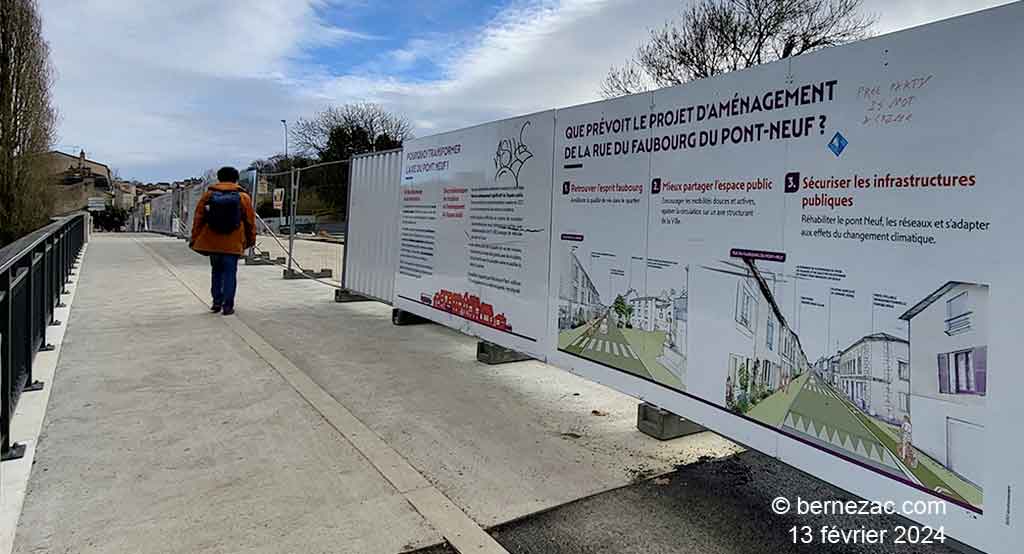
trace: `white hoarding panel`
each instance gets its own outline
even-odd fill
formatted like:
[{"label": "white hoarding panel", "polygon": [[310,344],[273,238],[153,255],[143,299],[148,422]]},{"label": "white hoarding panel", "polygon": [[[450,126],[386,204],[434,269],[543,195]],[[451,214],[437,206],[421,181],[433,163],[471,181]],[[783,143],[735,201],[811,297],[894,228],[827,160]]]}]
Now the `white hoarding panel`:
[{"label": "white hoarding panel", "polygon": [[[551,328],[559,349],[549,360],[658,404],[865,497],[880,500],[946,500],[945,514],[914,514],[914,518],[992,552],[1008,550],[996,537],[1021,536],[1012,516],[1017,473],[1006,460],[1021,455],[1007,422],[1024,416],[1011,391],[1023,385],[1021,373],[1010,370],[1012,345],[1020,341],[1014,315],[1024,268],[1016,251],[1016,207],[1022,203],[1017,150],[1024,127],[1013,92],[1024,88],[1024,72],[1018,71],[1024,6],[1019,4],[671,89],[557,111],[555,183],[563,186],[553,205]],[[637,182],[645,185],[640,195],[630,193]]]},{"label": "white hoarding panel", "polygon": [[166,234],[172,234],[173,200],[173,195],[169,192],[153,198],[151,201],[150,230]]},{"label": "white hoarding panel", "polygon": [[411,141],[404,145],[400,206],[400,247],[395,289],[397,307],[478,336],[486,340],[539,357],[546,355],[548,275],[551,197],[553,110]]},{"label": "white hoarding panel", "polygon": [[1019,181],[1019,150],[1024,128],[1017,92],[1023,89],[1024,2],[677,87],[490,124],[409,142],[403,154],[396,306],[520,351],[649,401],[868,499],[883,502],[902,514],[992,554],[1018,552],[1022,536],[1019,428],[1024,409],[1015,392],[1024,389],[1024,373],[1014,367],[1024,268],[1016,229],[1024,196]]},{"label": "white hoarding panel", "polygon": [[[688,374],[688,291],[693,250],[700,247],[678,231],[682,226],[668,213],[662,214],[666,205],[675,209],[674,183],[665,180],[665,196],[650,194],[652,184],[662,184],[654,174],[650,150],[660,147],[661,130],[647,121],[656,108],[653,94],[641,94],[557,111],[555,184],[559,185],[553,200],[552,266],[549,331],[557,348],[548,361],[643,398],[635,378],[663,385],[674,391],[686,392],[694,377]],[[770,455],[775,453],[778,438],[727,416],[720,432]],[[681,397],[685,404],[678,412],[699,421],[694,411],[704,411],[705,417],[723,419],[704,396]],[[657,216],[658,225],[650,224],[650,218]],[[781,230],[773,237],[777,244]],[[664,236],[648,235],[668,231]],[[625,379],[610,372],[622,372]]]},{"label": "white hoarding panel", "polygon": [[401,178],[402,150],[385,152],[353,157],[351,168],[342,286],[351,291],[389,303],[394,301],[394,284],[399,252],[398,238],[399,190]]},{"label": "white hoarding panel", "polygon": [[185,189],[184,199],[182,209],[182,228],[183,236],[187,238],[190,236],[196,209],[200,199],[207,189],[206,184],[197,184]]}]

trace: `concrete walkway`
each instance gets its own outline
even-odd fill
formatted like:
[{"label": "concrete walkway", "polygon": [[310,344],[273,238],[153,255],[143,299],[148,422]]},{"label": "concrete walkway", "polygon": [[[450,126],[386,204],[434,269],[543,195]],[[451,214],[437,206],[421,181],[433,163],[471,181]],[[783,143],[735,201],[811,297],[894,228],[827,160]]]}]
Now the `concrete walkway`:
[{"label": "concrete walkway", "polygon": [[188,251],[182,241],[155,236],[94,236],[85,259],[16,538],[15,552],[398,552],[448,540],[462,552],[503,552],[481,529],[628,483],[637,477],[662,472],[705,455],[717,456],[735,451],[735,446],[709,433],[661,444],[634,430],[636,401],[535,361],[491,367],[474,362],[472,339],[434,325],[398,328],[391,326],[388,307],[377,303],[335,304],[331,289],[310,281],[282,281],[278,267],[241,267],[237,317],[206,313],[207,260]]}]

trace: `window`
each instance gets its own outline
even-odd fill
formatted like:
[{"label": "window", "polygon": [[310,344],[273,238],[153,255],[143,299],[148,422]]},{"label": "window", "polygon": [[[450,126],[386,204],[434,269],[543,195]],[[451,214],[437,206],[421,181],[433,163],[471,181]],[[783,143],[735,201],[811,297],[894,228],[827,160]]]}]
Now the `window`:
[{"label": "window", "polygon": [[904,412],[908,413],[910,412],[909,401],[909,396],[907,393],[899,392],[898,395],[898,405],[900,410]]},{"label": "window", "polygon": [[729,361],[730,373],[733,378],[734,385],[735,384],[739,374],[739,369],[742,363],[742,358],[739,356],[734,354],[730,354]]},{"label": "window", "polygon": [[898,368],[898,375],[899,379],[909,381],[910,378],[909,373],[909,363],[904,360],[897,360]]},{"label": "window", "polygon": [[957,295],[947,301],[947,318],[951,319],[964,314],[968,312],[967,308],[968,292],[965,291]]},{"label": "window", "polygon": [[946,394],[972,394],[985,395],[987,386],[986,367],[987,351],[986,347],[978,347],[973,349],[950,353],[938,354],[938,370],[939,392]]},{"label": "window", "polygon": [[968,292],[964,291],[947,300],[947,318],[945,322],[947,335],[953,335],[963,333],[971,330],[971,314],[968,303]]},{"label": "window", "polygon": [[954,367],[955,371],[955,389],[957,393],[972,393],[976,392],[973,364],[973,356],[971,351],[958,352],[953,354]]},{"label": "window", "polygon": [[774,317],[769,317],[767,322],[766,335],[766,346],[769,351],[774,351],[775,331],[775,326]]},{"label": "window", "polygon": [[754,297],[750,290],[742,283],[740,283],[737,300],[736,315],[736,322],[749,330],[752,330],[754,303]]}]

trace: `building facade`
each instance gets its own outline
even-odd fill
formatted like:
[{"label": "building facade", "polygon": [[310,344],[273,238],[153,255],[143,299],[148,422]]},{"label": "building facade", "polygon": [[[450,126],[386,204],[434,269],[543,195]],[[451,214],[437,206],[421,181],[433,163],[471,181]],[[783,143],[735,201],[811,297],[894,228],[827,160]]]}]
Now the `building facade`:
[{"label": "building facade", "polygon": [[560,273],[559,292],[559,329],[563,330],[578,327],[596,318],[606,310],[601,304],[600,296],[590,277],[579,261],[575,253],[567,248],[563,248],[563,269]]},{"label": "building facade", "polygon": [[839,353],[838,365],[837,386],[857,408],[869,415],[897,425],[910,413],[910,375],[909,368],[910,346],[908,340],[886,333],[874,333],[861,338]]},{"label": "building facade", "polygon": [[814,369],[825,382],[833,387],[839,388],[839,369],[841,357],[841,352],[830,356],[821,357],[814,365]]},{"label": "building facade", "polygon": [[987,388],[988,285],[962,282],[947,282],[904,313],[900,318],[908,322],[911,345],[910,360],[910,404],[914,446],[962,477],[978,485],[982,485],[985,445],[984,437]]},{"label": "building facade", "polygon": [[670,332],[672,328],[673,308],[672,302],[667,298],[651,296],[635,297],[628,300],[629,305],[633,308],[630,320],[632,327],[638,329],[646,331],[661,331]]},{"label": "building facade", "polygon": [[688,295],[698,295],[701,306],[714,307],[719,310],[718,317],[702,319],[708,323],[696,332],[695,345],[701,344],[700,336],[712,337],[716,343],[724,343],[729,352],[727,361],[728,368],[725,386],[725,400],[728,407],[738,412],[746,412],[758,402],[811,368],[797,335],[790,327],[771,291],[784,280],[782,275],[758,270],[754,265],[738,261],[724,261],[712,266],[703,266],[692,269],[689,275]]},{"label": "building facade", "polygon": [[53,215],[60,215],[84,209],[88,204],[90,197],[108,197],[111,193],[111,171],[107,165],[86,158],[84,151],[76,156],[57,151],[51,151],[44,154],[47,171],[56,189]]}]

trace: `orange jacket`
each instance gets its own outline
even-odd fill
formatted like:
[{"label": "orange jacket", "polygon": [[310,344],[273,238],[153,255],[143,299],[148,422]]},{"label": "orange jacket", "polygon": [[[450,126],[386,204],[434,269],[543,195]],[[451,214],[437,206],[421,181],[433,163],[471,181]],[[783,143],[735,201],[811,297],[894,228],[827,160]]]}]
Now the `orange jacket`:
[{"label": "orange jacket", "polygon": [[[255,244],[256,236],[255,216],[251,198],[238,183],[218,183],[210,186],[200,199],[195,209],[191,236],[190,247],[197,252],[204,254],[228,254],[243,255],[245,250]],[[241,208],[242,212],[241,225],[236,230],[229,234],[221,234],[209,228],[205,223],[206,209],[206,204],[213,190],[225,192],[236,191],[240,193]]]}]

